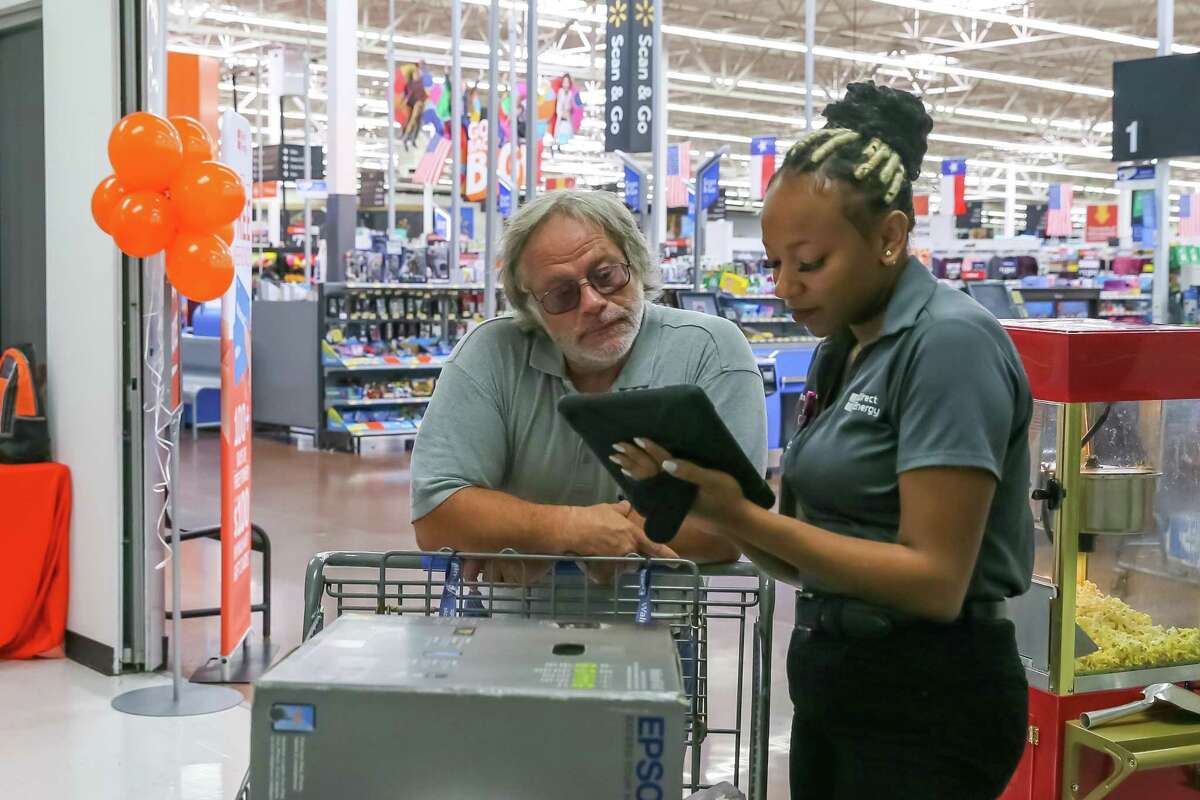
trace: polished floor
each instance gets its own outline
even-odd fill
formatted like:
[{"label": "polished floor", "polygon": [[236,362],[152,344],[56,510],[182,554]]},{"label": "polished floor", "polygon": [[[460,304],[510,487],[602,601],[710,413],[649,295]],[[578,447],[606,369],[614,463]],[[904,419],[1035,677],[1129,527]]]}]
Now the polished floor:
[{"label": "polished floor", "polygon": [[[13,797],[66,798],[84,797],[232,798],[248,761],[248,704],[216,715],[172,720],[133,719],[108,710],[108,699],[130,685],[166,680],[155,675],[105,679],[67,661],[0,666],[0,708],[15,710],[15,716],[0,713],[0,786],[29,787]],[[282,657],[300,642],[305,568],[314,552],[330,550],[397,550],[417,548],[409,516],[408,457],[402,450],[385,448],[359,455],[315,451],[303,444],[258,436],[255,440],[253,468],[253,520],[269,534],[274,552],[272,641]],[[736,619],[710,622],[709,665],[710,726],[748,729],[749,655],[739,660],[739,627]],[[219,447],[216,432],[202,432],[197,442],[183,437],[177,513],[184,529],[214,524],[219,514]],[[787,751],[791,709],[783,666],[791,624],[791,590],[779,588],[774,626],[774,668],[770,691],[769,798],[787,798]],[[215,606],[219,601],[220,569],[218,543],[202,540],[186,543],[182,556],[184,608]],[[702,768],[707,783],[729,780],[745,784],[749,741],[735,749],[733,737],[713,734],[704,742]],[[219,627],[216,619],[184,620],[183,649],[186,675],[218,652]],[[34,715],[39,702],[18,687],[29,681],[42,682],[55,697],[54,714],[31,730],[14,751],[4,741]],[[114,788],[93,791],[83,772],[48,770],[51,760],[83,752],[83,762],[99,784],[108,775]],[[62,746],[92,728],[103,731],[103,743]],[[740,722],[735,701],[740,670],[746,681]],[[253,562],[255,600],[260,596],[258,555]],[[740,749],[739,774],[735,776],[735,754]],[[250,686],[240,686],[248,699]]]}]

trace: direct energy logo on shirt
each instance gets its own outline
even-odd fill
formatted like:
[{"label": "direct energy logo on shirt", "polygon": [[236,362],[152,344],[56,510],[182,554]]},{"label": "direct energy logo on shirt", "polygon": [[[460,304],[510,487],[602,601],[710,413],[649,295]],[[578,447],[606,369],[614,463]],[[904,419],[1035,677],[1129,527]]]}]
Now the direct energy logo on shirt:
[{"label": "direct energy logo on shirt", "polygon": [[851,394],[849,400],[843,409],[847,412],[857,412],[865,414],[872,418],[878,418],[880,414],[878,396],[855,392]]}]

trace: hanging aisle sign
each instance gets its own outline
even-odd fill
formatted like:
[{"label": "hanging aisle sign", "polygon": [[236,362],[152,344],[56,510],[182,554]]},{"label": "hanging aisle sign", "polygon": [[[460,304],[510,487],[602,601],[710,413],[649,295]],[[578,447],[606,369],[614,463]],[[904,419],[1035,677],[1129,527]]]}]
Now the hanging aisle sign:
[{"label": "hanging aisle sign", "polygon": [[[250,561],[252,416],[251,409],[251,264],[249,202],[236,222],[232,251],[235,275],[232,284],[221,300],[221,467],[220,472],[222,578],[221,582],[220,655],[229,657],[249,633],[251,617],[251,582]],[[238,173],[246,187],[252,184],[251,128],[246,118],[227,110],[221,120],[221,159]]]},{"label": "hanging aisle sign", "polygon": [[1118,204],[1088,204],[1087,211],[1084,242],[1107,242],[1111,239],[1118,239]]},{"label": "hanging aisle sign", "polygon": [[607,5],[606,28],[605,82],[605,151],[610,152],[617,150],[629,151],[631,147],[633,82],[632,77],[634,47],[630,45],[632,30],[628,0],[611,0]]},{"label": "hanging aisle sign", "polygon": [[641,181],[639,173],[635,170],[625,165],[624,170],[624,199],[625,205],[636,212],[641,211]]},{"label": "hanging aisle sign", "polygon": [[628,45],[632,54],[632,87],[630,131],[628,152],[639,153],[651,152],[653,147],[653,74],[655,58],[653,43],[654,0],[633,0],[631,4],[631,15]]},{"label": "hanging aisle sign", "polygon": [[706,210],[710,208],[717,199],[719,195],[719,170],[720,160],[712,162],[713,163],[699,179],[700,187],[700,200],[701,208]]}]

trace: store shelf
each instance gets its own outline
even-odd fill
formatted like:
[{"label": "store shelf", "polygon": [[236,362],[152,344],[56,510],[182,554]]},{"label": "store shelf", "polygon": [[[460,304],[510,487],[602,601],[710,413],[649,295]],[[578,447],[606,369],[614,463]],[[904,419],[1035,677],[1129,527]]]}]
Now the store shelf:
[{"label": "store shelf", "polygon": [[1153,298],[1147,294],[1112,291],[1102,291],[1100,294],[1100,300],[1128,300],[1149,301]]},{"label": "store shelf", "polygon": [[364,438],[384,436],[388,436],[408,438],[415,438],[419,430],[413,429],[411,430],[369,430],[357,432],[347,431],[341,431],[348,435],[357,438]]},{"label": "store shelf", "polygon": [[442,292],[486,290],[485,284],[403,283],[344,282],[346,283],[329,283],[325,284],[327,288],[341,288],[353,290],[385,290]]},{"label": "store shelf", "polygon": [[343,399],[331,397],[326,397],[325,406],[352,408],[405,405],[424,405],[430,403],[431,397],[382,398],[362,399]]},{"label": "store shelf", "polygon": [[[441,316],[419,315],[417,316],[410,316],[375,318],[362,318],[344,319],[332,317],[326,317],[326,325],[349,324],[403,323],[420,322],[441,322]],[[455,322],[461,319],[456,315],[446,317],[447,321]]]},{"label": "store shelf", "polygon": [[338,365],[324,365],[325,374],[336,373],[368,373],[441,370],[444,362],[439,361],[428,364],[417,364],[391,365],[387,364],[377,365],[348,366]]}]

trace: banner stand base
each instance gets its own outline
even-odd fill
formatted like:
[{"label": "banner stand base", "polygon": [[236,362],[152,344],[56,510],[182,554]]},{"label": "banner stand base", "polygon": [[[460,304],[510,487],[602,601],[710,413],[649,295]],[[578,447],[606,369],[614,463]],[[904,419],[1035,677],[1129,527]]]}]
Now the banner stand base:
[{"label": "banner stand base", "polygon": [[176,695],[173,685],[156,686],[130,691],[113,698],[111,705],[115,710],[132,715],[160,717],[176,717],[208,714],[223,711],[240,705],[245,697],[236,690],[210,686],[191,686],[185,683],[180,686]]},{"label": "banner stand base", "polygon": [[261,676],[270,667],[279,647],[271,644],[270,640],[248,637],[241,646],[228,658],[214,657],[205,665],[192,674],[190,681],[196,684],[232,684],[249,683]]}]

